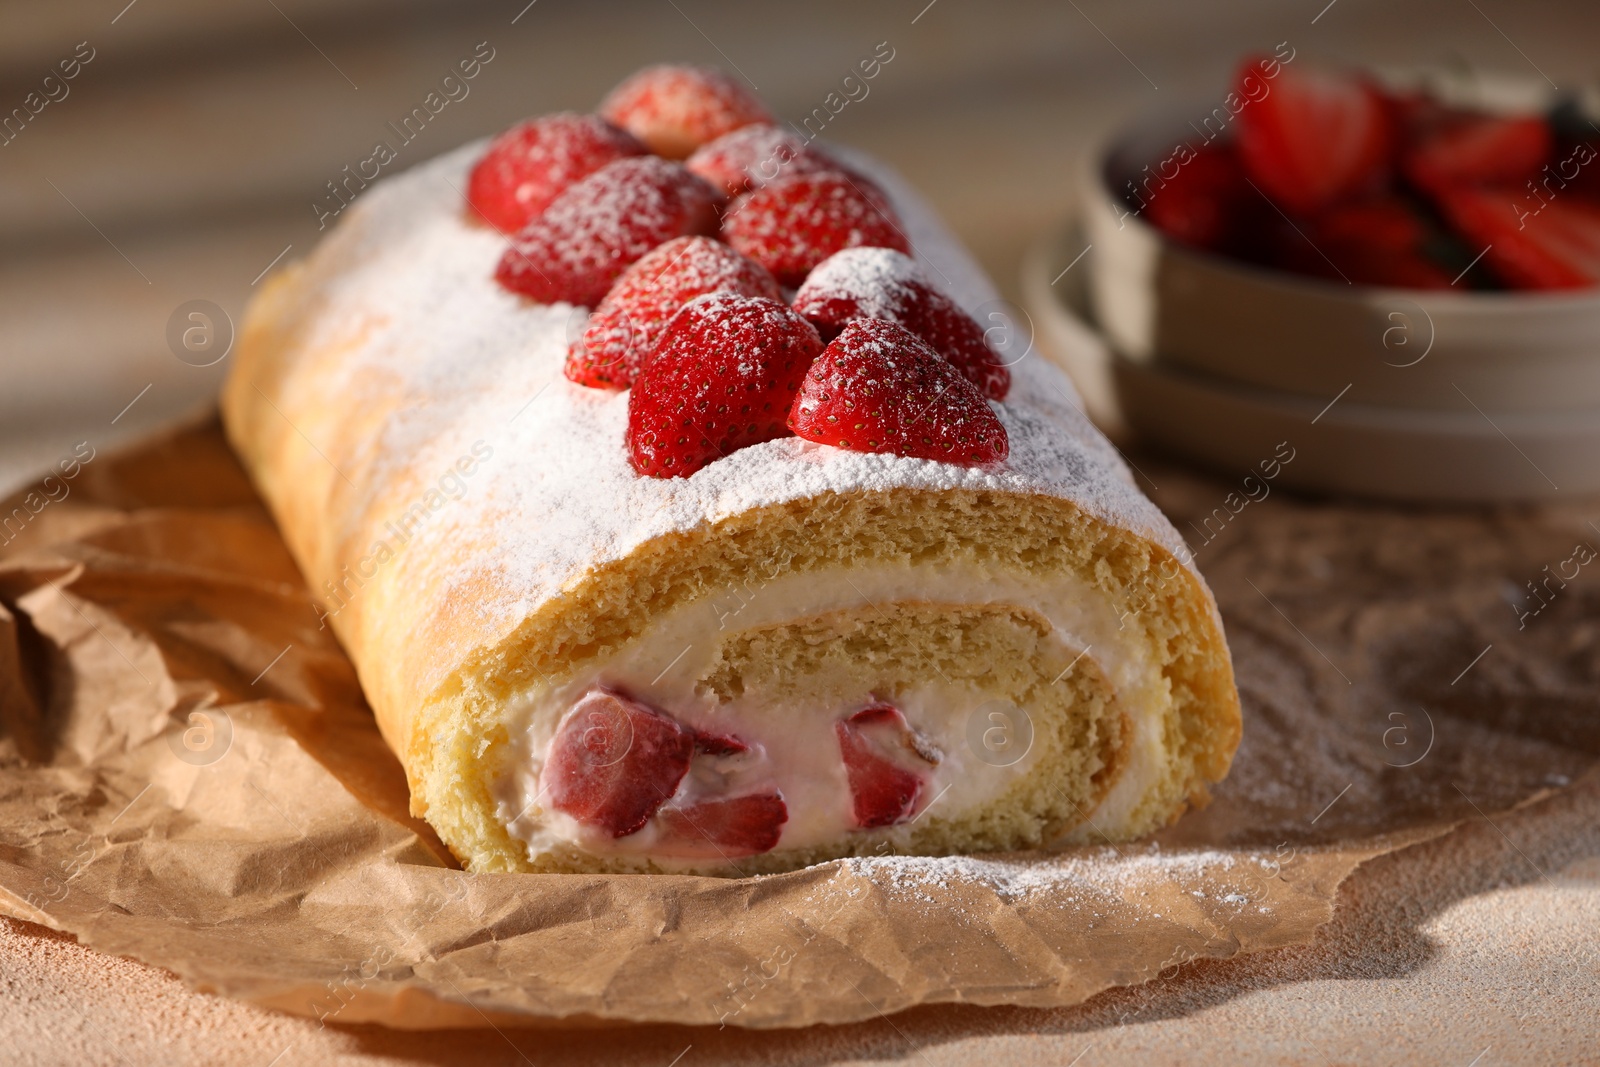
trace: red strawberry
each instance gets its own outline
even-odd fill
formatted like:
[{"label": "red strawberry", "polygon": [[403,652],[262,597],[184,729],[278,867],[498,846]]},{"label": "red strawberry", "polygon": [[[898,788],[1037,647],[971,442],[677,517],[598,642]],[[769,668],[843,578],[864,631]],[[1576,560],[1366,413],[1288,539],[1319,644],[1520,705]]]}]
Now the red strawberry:
[{"label": "red strawberry", "polygon": [[1260,202],[1245,180],[1243,169],[1232,145],[1204,144],[1193,151],[1193,157],[1182,163],[1172,178],[1151,182],[1141,212],[1143,218],[1179,242],[1202,249],[1221,250],[1238,234],[1242,214]]},{"label": "red strawberry", "polygon": [[1379,87],[1390,116],[1390,123],[1400,144],[1414,143],[1437,128],[1450,112],[1448,107],[1425,89]]},{"label": "red strawberry", "polygon": [[496,280],[507,289],[543,303],[563,301],[592,307],[603,297],[620,274],[652,248],[677,236],[715,232],[718,195],[709,185],[680,166],[651,156],[617,160],[566,189],[546,210],[515,237],[496,268]]},{"label": "red strawberry", "polygon": [[589,825],[600,827],[619,838],[638,831],[674,792],[687,772],[694,747],[694,732],[640,703],[600,688],[588,692],[564,717],[551,744],[540,782],[553,808]]},{"label": "red strawberry", "polygon": [[[1244,105],[1237,117],[1237,147],[1247,174],[1279,208],[1292,214],[1311,214],[1371,185],[1381,177],[1390,154],[1390,114],[1380,94],[1365,81],[1341,73],[1282,66],[1276,78],[1268,82],[1268,94]],[[1247,61],[1240,71],[1239,80],[1256,79],[1260,59]]]},{"label": "red strawberry", "polygon": [[695,738],[695,753],[713,756],[729,756],[741,754],[748,751],[748,746],[734,735],[713,734],[697,730]]},{"label": "red strawberry", "polygon": [[1441,120],[1403,152],[1402,165],[1406,175],[1418,188],[1432,191],[1449,184],[1519,185],[1535,177],[1551,156],[1553,137],[1549,124],[1540,116],[1512,117],[1459,114]]},{"label": "red strawberry", "polygon": [[637,474],[658,477],[687,477],[712,461],[744,447],[788,435],[783,422],[809,367],[823,347],[814,327],[780,301],[717,292],[691,301],[671,320],[659,338],[648,366],[639,374],[629,399],[627,438],[630,459]]},{"label": "red strawberry", "polygon": [[1002,400],[1010,387],[1010,372],[987,344],[982,326],[930,282],[910,257],[891,248],[848,248],[829,257],[810,273],[793,298],[792,306],[816,326],[823,339],[831,342],[848,322],[858,319],[883,319],[900,324],[928,344],[991,399]]},{"label": "red strawberry", "polygon": [[605,388],[629,388],[641,367],[646,363],[666,322],[685,304],[696,297],[718,291],[780,299],[781,291],[766,269],[712,238],[696,236],[674,239],[653,249],[625,270],[590,317],[582,338],[571,346],[565,368],[566,377],[579,384]]},{"label": "red strawberry", "polygon": [[521,123],[496,137],[470,174],[467,192],[468,203],[490,224],[508,234],[515,233],[540,214],[568,186],[618,159],[646,154],[645,146],[631,135],[595,116],[564,112]]},{"label": "red strawberry", "polygon": [[743,127],[699,148],[685,163],[689,169],[725,191],[731,198],[773,181],[781,175],[816,173],[822,170],[847,170],[827,152],[792,130],[768,123]]},{"label": "red strawberry", "polygon": [[1507,284],[1517,289],[1566,289],[1591,287],[1600,284],[1600,208],[1574,197],[1556,197],[1539,208],[1520,190],[1501,190],[1460,187],[1441,191],[1436,199],[1443,215],[1465,239],[1487,248],[1483,261]]},{"label": "red strawberry", "polygon": [[1341,205],[1303,223],[1303,233],[1283,234],[1283,250],[1277,264],[1306,274],[1364,285],[1428,289],[1449,289],[1454,275],[1429,259],[1424,251],[1437,237],[1424,220],[1406,201],[1394,196],[1382,196]]},{"label": "red strawberry", "polygon": [[777,845],[788,816],[786,804],[779,793],[762,793],[726,799],[705,800],[685,808],[665,808],[658,813],[656,820],[661,830],[661,854],[682,857],[711,857],[728,859],[765,853]]},{"label": "red strawberry", "polygon": [[728,244],[766,266],[783,286],[797,287],[812,269],[836,252],[848,247],[875,246],[910,252],[910,245],[885,195],[867,180],[841,171],[825,171],[784,176],[736,199],[723,217],[722,236]]},{"label": "red strawberry", "polygon": [[923,776],[902,765],[911,761],[906,756],[913,752],[910,729],[899,709],[880,703],[835,723],[835,728],[852,796],[854,816],[859,827],[870,828],[891,825],[907,818],[914,812],[923,787]]},{"label": "red strawberry", "polygon": [[1600,138],[1591,133],[1594,143],[1578,138],[1561,137],[1552,154],[1556,162],[1543,168],[1545,189],[1553,179],[1556,189],[1570,190],[1573,194],[1586,199],[1592,204],[1600,204],[1600,167],[1594,164],[1600,153]]},{"label": "red strawberry", "polygon": [[764,104],[735,79],[716,69],[665,65],[645,68],[623,81],[607,95],[600,108],[601,115],[635,135],[656,153],[670,159],[685,159],[697,148],[743,126],[774,121]]},{"label": "red strawberry", "polygon": [[888,453],[974,466],[1005,459],[1010,449],[1005,429],[976,386],[907,329],[886,320],[866,319],[851,322],[812,365],[790,411],[789,426],[801,438],[854,451]]}]

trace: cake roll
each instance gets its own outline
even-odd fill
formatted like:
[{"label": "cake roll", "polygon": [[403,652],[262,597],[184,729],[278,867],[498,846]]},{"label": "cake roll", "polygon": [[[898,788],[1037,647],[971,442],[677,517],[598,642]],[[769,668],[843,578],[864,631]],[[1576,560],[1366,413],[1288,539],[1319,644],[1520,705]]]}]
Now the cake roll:
[{"label": "cake roll", "polygon": [[[1136,486],[1117,452],[1083,416],[1070,380],[1035,352],[1014,359],[978,404],[1003,430],[1005,449],[980,463],[856,449],[770,429],[681,477],[642,474],[628,446],[634,389],[581,385],[562,371],[590,325],[591,307],[530,299],[496,278],[512,236],[464,208],[465,189],[485,146],[471,145],[371,187],[306,259],[274,274],[249,309],[222,399],[226,430],[356,670],[383,735],[405,769],[414,807],[470,871],[760,873],[851,855],[990,852],[1139,837],[1171,822],[1225,776],[1240,733],[1239,705],[1218,610],[1179,535]],[[896,176],[870,159],[833,149],[879,195],[923,276],[968,316],[997,301],[989,282],[923,203]],[[789,292],[762,281],[760,294],[737,298],[785,314]],[[680,356],[694,358],[698,336],[672,321]]]}]

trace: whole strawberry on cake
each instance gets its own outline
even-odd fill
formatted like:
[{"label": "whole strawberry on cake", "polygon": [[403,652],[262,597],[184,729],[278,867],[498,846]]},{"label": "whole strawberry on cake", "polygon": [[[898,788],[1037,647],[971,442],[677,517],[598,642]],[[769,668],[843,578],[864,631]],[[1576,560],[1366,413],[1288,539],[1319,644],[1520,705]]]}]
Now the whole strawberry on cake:
[{"label": "whole strawberry on cake", "polygon": [[1082,415],[1069,380],[1039,356],[992,349],[982,315],[996,294],[931,212],[884,166],[783,124],[740,80],[716,70],[654,66],[627,78],[593,113],[539,117],[375,187],[308,260],[277,274],[250,311],[223,403],[228,431],[355,666],[384,735],[408,773],[413,805],[471,870],[755,873],[870,852],[945,854],[1141,836],[1177,818],[1226,773],[1241,730],[1238,700],[1216,606],[1175,530],[1137,489],[1114,449]]}]

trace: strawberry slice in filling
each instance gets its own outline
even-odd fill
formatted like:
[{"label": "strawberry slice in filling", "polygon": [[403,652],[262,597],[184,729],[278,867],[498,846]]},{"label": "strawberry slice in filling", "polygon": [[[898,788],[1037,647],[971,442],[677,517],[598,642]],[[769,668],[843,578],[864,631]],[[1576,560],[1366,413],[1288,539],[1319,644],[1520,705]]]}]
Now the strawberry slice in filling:
[{"label": "strawberry slice in filling", "polygon": [[788,817],[787,807],[781,795],[772,791],[722,799],[709,799],[683,807],[665,808],[656,817],[661,833],[660,854],[680,857],[731,858],[761,854],[776,846]]},{"label": "strawberry slice in filling", "polygon": [[694,732],[643,704],[602,688],[588,692],[564,717],[552,741],[542,777],[551,806],[585,825],[601,828],[617,839],[637,832],[675,792],[688,771],[694,748]]},{"label": "strawberry slice in filling", "polygon": [[913,816],[925,791],[922,768],[937,763],[937,755],[929,751],[897,708],[880,702],[834,724],[848,778],[856,824],[863,829],[890,826]]}]

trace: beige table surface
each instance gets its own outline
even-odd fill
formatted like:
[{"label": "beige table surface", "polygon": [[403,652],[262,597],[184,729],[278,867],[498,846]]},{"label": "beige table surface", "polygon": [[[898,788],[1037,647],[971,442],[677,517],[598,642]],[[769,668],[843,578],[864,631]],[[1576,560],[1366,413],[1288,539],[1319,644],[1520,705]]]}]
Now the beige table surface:
[{"label": "beige table surface", "polygon": [[[963,0],[778,5],[686,0],[627,3],[381,3],[376,0],[12,0],[0,3],[0,113],[8,112],[83,40],[95,51],[64,99],[48,106],[0,152],[0,488],[10,488],[84,439],[107,448],[208,403],[227,364],[195,369],[166,349],[166,320],[180,302],[208,298],[238,318],[259,274],[279,256],[302,256],[317,239],[313,199],[481,41],[496,49],[468,98],[448,107],[402,156],[406,166],[531,113],[591,106],[611,83],[645,61],[683,59],[737,67],[787,119],[806,116],[882,41],[895,51],[867,97],[837,115],[824,135],[878,153],[922,188],[1010,294],[1024,249],[1070,211],[1073,163],[1093,137],[1144,106],[1218,92],[1238,54],[1287,40],[1301,53],[1366,64],[1453,63],[1541,76],[1566,89],[1600,74],[1600,8],[1584,2],[1533,4],[1505,0],[1136,2],[991,3]],[[92,952],[36,926],[0,921],[0,1062],[33,1064],[594,1063],[1137,1063],[1600,1063],[1600,785],[1585,783],[1556,798],[1367,865],[1344,885],[1335,919],[1311,946],[1185,968],[1177,977],[1059,1012],[931,1008],[855,1026],[770,1035],[668,1028],[420,1034],[317,1025],[189,991],[166,973]]]}]

